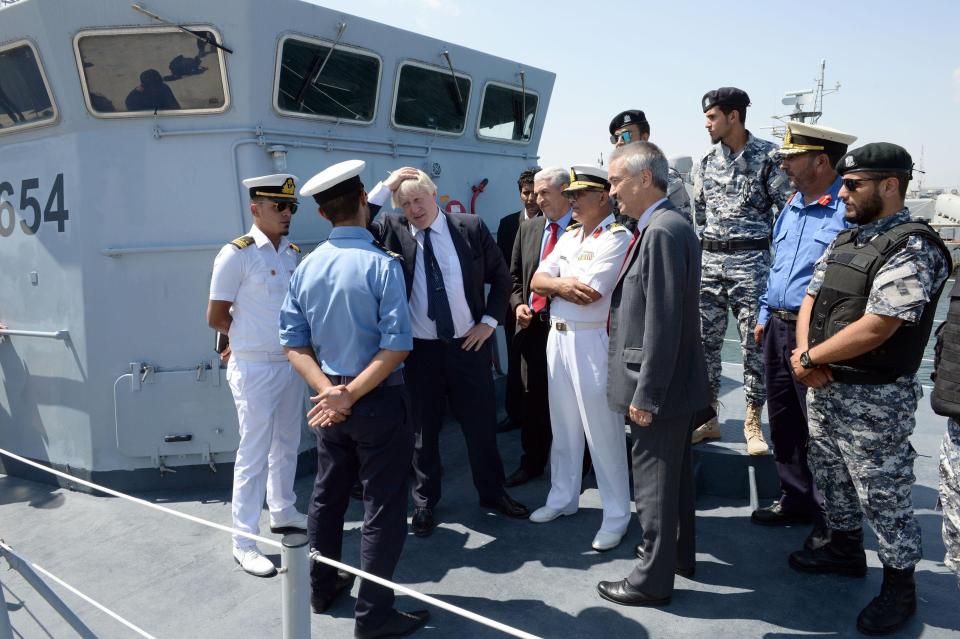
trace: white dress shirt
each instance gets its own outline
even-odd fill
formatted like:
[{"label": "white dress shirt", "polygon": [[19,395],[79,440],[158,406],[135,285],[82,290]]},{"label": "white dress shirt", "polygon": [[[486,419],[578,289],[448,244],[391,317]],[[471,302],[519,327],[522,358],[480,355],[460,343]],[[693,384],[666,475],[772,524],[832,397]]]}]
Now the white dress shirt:
[{"label": "white dress shirt", "polygon": [[231,349],[235,352],[262,352],[282,354],[283,350],[279,338],[279,313],[286,294],[290,279],[298,263],[299,254],[286,238],[281,238],[278,250],[260,229],[254,225],[248,235],[254,238],[254,244],[241,249],[231,243],[224,246],[215,259],[211,281],[209,299],[231,302],[232,321],[229,332]]}]

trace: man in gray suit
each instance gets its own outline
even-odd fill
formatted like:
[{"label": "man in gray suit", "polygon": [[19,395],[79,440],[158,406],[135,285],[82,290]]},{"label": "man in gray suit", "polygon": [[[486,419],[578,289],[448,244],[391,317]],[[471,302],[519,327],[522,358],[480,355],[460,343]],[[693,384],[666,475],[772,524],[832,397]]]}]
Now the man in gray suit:
[{"label": "man in gray suit", "polygon": [[638,563],[625,579],[597,584],[601,597],[622,605],[661,606],[670,602],[675,574],[692,577],[695,567],[694,519],[694,489],[690,458],[690,434],[696,412],[710,402],[699,315],[700,247],[692,227],[666,198],[668,162],[658,147],[645,141],[617,148],[611,156],[608,178],[622,213],[637,220],[637,227],[611,298],[607,400],[611,409],[629,416],[633,441],[632,459],[636,508],[643,530],[642,543],[637,547]]}]

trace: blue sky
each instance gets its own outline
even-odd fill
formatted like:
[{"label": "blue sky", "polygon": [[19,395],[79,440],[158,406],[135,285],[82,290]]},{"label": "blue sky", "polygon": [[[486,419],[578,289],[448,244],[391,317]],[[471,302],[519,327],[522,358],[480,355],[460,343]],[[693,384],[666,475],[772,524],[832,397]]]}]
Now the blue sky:
[{"label": "blue sky", "polygon": [[719,86],[739,86],[753,99],[746,125],[760,137],[770,138],[771,116],[789,111],[780,101],[786,91],[812,87],[821,59],[826,59],[826,85],[842,84],[839,92],[825,97],[823,123],[859,136],[857,144],[886,140],[906,146],[918,164],[923,146],[924,185],[960,188],[960,0],[920,0],[909,5],[891,0],[841,1],[700,3],[689,0],[656,3],[620,0],[531,2],[495,0],[321,0],[319,4],[552,71],[557,77],[540,146],[542,165],[594,162],[600,152],[609,152],[607,125],[614,114],[626,108],[643,108],[652,126],[651,138],[670,156],[703,154],[709,145],[699,104],[703,92]]}]

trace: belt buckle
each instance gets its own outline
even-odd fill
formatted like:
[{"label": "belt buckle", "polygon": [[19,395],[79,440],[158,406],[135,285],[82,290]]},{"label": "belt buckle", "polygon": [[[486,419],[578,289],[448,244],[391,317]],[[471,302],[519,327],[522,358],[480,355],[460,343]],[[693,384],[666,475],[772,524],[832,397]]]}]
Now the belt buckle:
[{"label": "belt buckle", "polygon": [[730,241],[726,240],[721,240],[723,241],[719,241],[719,250],[723,251],[727,251],[730,250]]},{"label": "belt buckle", "polygon": [[568,330],[567,323],[565,322],[555,322],[554,324],[554,328],[559,331],[564,332]]}]

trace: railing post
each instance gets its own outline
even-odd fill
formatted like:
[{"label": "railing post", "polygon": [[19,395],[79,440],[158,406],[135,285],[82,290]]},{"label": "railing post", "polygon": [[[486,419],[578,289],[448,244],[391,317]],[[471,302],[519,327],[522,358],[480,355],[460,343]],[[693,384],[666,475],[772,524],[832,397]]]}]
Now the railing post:
[{"label": "railing post", "polygon": [[309,602],[310,594],[308,544],[307,535],[297,533],[285,535],[282,539],[281,556],[282,608],[282,639],[310,639],[311,631],[311,622]]},{"label": "railing post", "polygon": [[11,624],[4,596],[2,583],[0,583],[0,639],[12,639],[14,638]]}]

